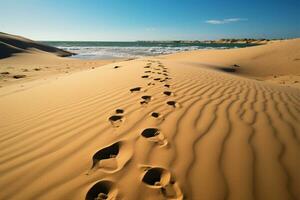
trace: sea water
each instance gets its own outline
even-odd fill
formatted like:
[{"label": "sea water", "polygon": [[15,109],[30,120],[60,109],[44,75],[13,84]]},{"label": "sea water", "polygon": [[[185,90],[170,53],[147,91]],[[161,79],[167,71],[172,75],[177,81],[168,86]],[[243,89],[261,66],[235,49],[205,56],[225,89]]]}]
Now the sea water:
[{"label": "sea water", "polygon": [[126,58],[137,58],[147,56],[152,56],[159,55],[168,54],[185,51],[203,49],[221,49],[240,48],[244,47],[253,46],[253,44],[213,44],[197,42],[177,42],[173,41],[161,42],[140,41],[134,42],[113,42],[91,41],[42,41],[42,43],[60,48],[78,54],[72,57],[78,58],[89,59],[103,59]]}]

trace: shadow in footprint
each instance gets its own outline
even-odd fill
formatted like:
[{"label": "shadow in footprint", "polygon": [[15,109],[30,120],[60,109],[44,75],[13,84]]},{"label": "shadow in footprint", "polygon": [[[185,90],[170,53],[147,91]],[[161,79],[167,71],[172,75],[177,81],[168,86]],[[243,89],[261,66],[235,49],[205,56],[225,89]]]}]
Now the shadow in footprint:
[{"label": "shadow in footprint", "polygon": [[115,122],[120,120],[124,117],[119,115],[118,115],[114,115],[110,117],[109,120],[113,122]]},{"label": "shadow in footprint", "polygon": [[124,112],[124,110],[122,109],[116,109],[115,113],[116,111],[116,114],[123,114]]},{"label": "shadow in footprint", "polygon": [[141,91],[141,87],[134,87],[136,88],[131,88],[130,90],[131,94],[132,92],[136,92]]},{"label": "shadow in footprint", "polygon": [[183,194],[179,186],[179,185],[172,176],[170,171],[166,169],[158,167],[146,167],[145,170],[146,171],[143,176],[142,181],[144,183],[149,187],[155,189],[160,190],[163,196],[168,199],[181,199],[183,198]]},{"label": "shadow in footprint", "polygon": [[157,112],[152,112],[151,115],[152,117],[157,118],[161,115]]},{"label": "shadow in footprint", "polygon": [[149,186],[155,188],[160,188],[165,186],[169,183],[171,176],[171,174],[166,170],[162,168],[154,167],[156,168],[151,168],[147,169],[145,174],[144,175],[142,179],[143,182]]},{"label": "shadow in footprint", "polygon": [[119,154],[120,144],[118,141],[110,146],[104,148],[100,150],[93,155],[93,163],[91,169],[95,168],[99,163],[102,160],[115,158]]},{"label": "shadow in footprint", "polygon": [[110,117],[109,118],[108,120],[112,123],[110,124],[114,125],[112,126],[119,127],[122,122],[123,116],[121,115],[114,115]]},{"label": "shadow in footprint", "polygon": [[141,134],[142,136],[148,138],[156,136],[159,134],[159,130],[156,128],[148,128],[144,130],[143,131]]},{"label": "shadow in footprint", "polygon": [[158,143],[159,145],[163,146],[167,145],[168,142],[167,141],[162,133],[156,128],[146,128],[148,129],[144,129],[141,134],[142,136],[152,142]]},{"label": "shadow in footprint", "polygon": [[165,91],[162,93],[168,96],[171,96],[172,94],[173,93],[169,91]]},{"label": "shadow in footprint", "polygon": [[170,85],[169,84],[165,84],[164,87],[170,88]]},{"label": "shadow in footprint", "polygon": [[114,69],[120,68],[122,66],[115,66]]},{"label": "shadow in footprint", "polygon": [[150,86],[151,85],[155,85],[155,83],[150,82],[146,85]]},{"label": "shadow in footprint", "polygon": [[142,78],[149,78],[149,75],[143,75]]},{"label": "shadow in footprint", "polygon": [[168,100],[167,105],[171,106],[175,108],[177,107],[177,105],[176,101],[169,101]]},{"label": "shadow in footprint", "polygon": [[157,81],[161,80],[161,78],[154,78],[153,80]]},{"label": "shadow in footprint", "polygon": [[140,97],[144,100],[139,103],[143,104],[146,104],[150,102],[151,98],[151,96],[146,95],[144,96]]},{"label": "shadow in footprint", "polygon": [[87,175],[99,169],[108,173],[112,173],[118,171],[123,168],[124,165],[129,161],[132,156],[132,147],[129,142],[123,141],[118,141],[97,151],[93,156],[92,159],[92,165],[90,169],[87,173]]},{"label": "shadow in footprint", "polygon": [[118,194],[117,188],[116,188],[114,183],[112,181],[106,180],[101,180],[91,187],[89,191],[87,192],[85,200],[99,200],[112,199],[116,199]]}]

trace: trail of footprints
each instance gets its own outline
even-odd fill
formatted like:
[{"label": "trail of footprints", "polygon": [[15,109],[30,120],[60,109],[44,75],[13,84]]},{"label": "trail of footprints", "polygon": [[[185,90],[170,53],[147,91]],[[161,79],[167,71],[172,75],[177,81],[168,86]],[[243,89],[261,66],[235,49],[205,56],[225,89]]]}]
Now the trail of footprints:
[{"label": "trail of footprints", "polygon": [[[169,170],[163,168],[147,166],[143,168],[143,172],[141,182],[143,182],[146,186],[155,190],[159,190],[161,195],[167,199],[183,199],[183,194],[179,186]],[[93,155],[91,168],[86,175],[88,175],[99,169],[108,173],[113,173],[121,169],[130,159],[130,155],[121,155],[123,148],[129,149],[131,147],[127,146],[125,141],[119,141],[103,148],[98,151]],[[86,200],[118,199],[118,190],[116,185],[113,181],[103,179],[94,184],[86,194]],[[147,69],[141,77],[144,79],[152,79],[152,81],[147,84],[148,86],[155,85],[155,82],[159,82],[163,83],[170,79],[171,79],[168,74],[167,68],[159,62],[157,62],[157,67],[151,67],[155,61],[149,61],[144,68]],[[154,127],[144,129],[139,135],[150,142],[154,142],[160,146],[164,146],[168,144],[168,141],[159,129]],[[124,119],[124,109],[116,109],[114,114],[107,118],[114,128],[118,128],[122,123]],[[150,103],[153,98],[149,95],[143,95],[139,104],[144,105]],[[142,87],[137,86],[129,89],[130,93],[137,93],[142,92]],[[171,100],[166,102],[166,105],[174,108],[178,107],[176,101]],[[149,115],[156,119],[161,117],[161,114],[157,112],[153,112]],[[174,95],[172,91],[166,90],[161,93],[168,97]],[[164,77],[152,77],[146,74],[157,74]],[[171,88],[170,84],[165,83],[162,88]],[[118,66],[114,68],[121,67]]]}]

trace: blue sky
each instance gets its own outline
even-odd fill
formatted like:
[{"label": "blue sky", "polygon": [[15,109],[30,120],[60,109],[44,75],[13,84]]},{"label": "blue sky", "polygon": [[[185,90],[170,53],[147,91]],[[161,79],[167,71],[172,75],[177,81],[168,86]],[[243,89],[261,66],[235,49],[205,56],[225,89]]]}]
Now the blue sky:
[{"label": "blue sky", "polygon": [[0,31],[24,36],[36,40],[89,40],[112,41],[153,40],[184,40],[230,38],[241,38],[245,37],[258,38],[287,38],[300,37],[300,0],[204,0],[110,0],[0,0]]}]

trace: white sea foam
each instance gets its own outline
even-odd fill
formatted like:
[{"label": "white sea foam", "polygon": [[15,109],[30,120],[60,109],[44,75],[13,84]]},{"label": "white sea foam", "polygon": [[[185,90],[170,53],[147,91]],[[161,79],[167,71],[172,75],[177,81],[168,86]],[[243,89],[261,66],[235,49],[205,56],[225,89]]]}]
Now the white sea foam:
[{"label": "white sea foam", "polygon": [[[98,47],[88,46],[83,47],[77,46],[68,47],[60,46],[59,48],[76,53],[77,55],[73,57],[91,59],[99,59],[122,58],[137,58],[145,56],[152,56],[157,55],[168,54],[185,51],[201,49],[211,49],[211,47],[188,46],[184,47],[159,46],[151,47],[115,47],[117,46],[111,47]],[[218,47],[221,48],[226,48],[224,47]]]}]

